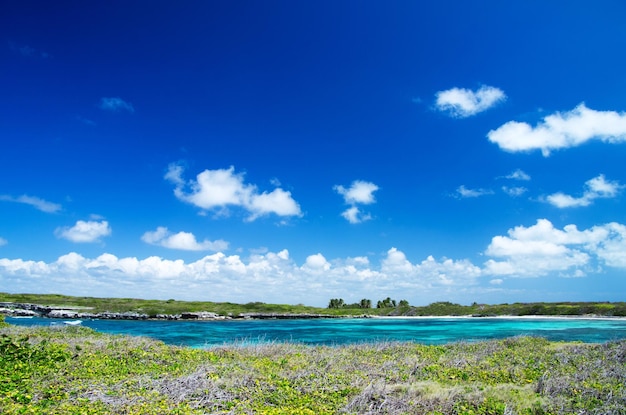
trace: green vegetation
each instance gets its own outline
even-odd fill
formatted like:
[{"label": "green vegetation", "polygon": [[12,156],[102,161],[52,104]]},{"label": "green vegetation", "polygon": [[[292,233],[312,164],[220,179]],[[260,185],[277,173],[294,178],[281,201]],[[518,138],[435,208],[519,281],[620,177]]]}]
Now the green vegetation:
[{"label": "green vegetation", "polygon": [[[368,299],[363,299],[358,303],[348,304],[341,298],[334,298],[329,301],[328,309],[368,309],[372,307],[372,302]],[[386,299],[378,301],[376,307],[377,309],[402,308],[408,308],[409,304],[407,300],[402,300],[398,303],[394,300],[388,297]],[[379,311],[377,314],[381,314]]]},{"label": "green vegetation", "polygon": [[589,315],[613,317],[626,317],[626,302],[602,303],[580,302],[546,303],[521,303],[490,305],[474,303],[468,306],[447,302],[436,302],[427,306],[417,307],[409,306],[401,301],[398,307],[391,312],[392,315],[420,316],[480,316],[484,317],[493,316],[580,316]]},{"label": "green vegetation", "polygon": [[523,303],[488,305],[475,303],[468,306],[447,302],[436,302],[426,306],[412,306],[405,300],[396,301],[388,297],[377,302],[377,307],[373,309],[371,300],[363,299],[356,303],[349,304],[340,298],[331,299],[327,308],[321,308],[299,305],[270,304],[259,302],[252,302],[245,304],[167,300],[152,300],[121,298],[76,297],[52,294],[16,294],[0,293],[0,302],[28,303],[51,306],[84,308],[85,311],[96,313],[105,312],[121,313],[131,312],[155,316],[160,313],[173,315],[188,312],[209,311],[225,316],[229,315],[236,316],[246,313],[324,314],[332,316],[343,315],[361,315],[365,313],[370,315],[441,316],[502,316],[506,315],[517,316],[539,315],[554,316],[596,315],[601,316],[626,316],[626,302],[605,303],[575,302],[553,303]]},{"label": "green vegetation", "polygon": [[6,325],[0,329],[0,413],[7,414],[286,414],[484,414],[537,414],[626,413],[626,341],[597,344],[552,343],[543,339],[526,337],[474,343],[458,343],[441,346],[428,346],[411,343],[377,343],[335,347],[277,343],[251,346],[233,345],[205,350],[167,346],[159,342],[143,338],[103,335],[82,327],[23,328]]},{"label": "green vegetation", "polygon": [[14,294],[0,293],[0,302],[30,303],[49,306],[72,307],[83,308],[87,311],[95,313],[106,312],[120,313],[127,312],[134,312],[154,316],[158,314],[169,314],[173,315],[185,312],[210,311],[222,315],[238,315],[244,313],[316,313],[323,309],[299,305],[268,304],[260,302],[253,302],[245,304],[224,303],[193,301],[179,301],[172,299],[164,301],[127,298],[112,298],[80,297],[52,294]]},{"label": "green vegetation", "polygon": [[397,300],[393,300],[389,297],[386,298],[386,299],[378,301],[377,304],[377,308],[394,308],[397,306],[396,301]]},{"label": "green vegetation", "polygon": [[329,301],[328,309],[367,309],[371,308],[371,300],[367,299],[363,299],[358,303],[346,304],[343,299],[339,298],[334,298]]}]

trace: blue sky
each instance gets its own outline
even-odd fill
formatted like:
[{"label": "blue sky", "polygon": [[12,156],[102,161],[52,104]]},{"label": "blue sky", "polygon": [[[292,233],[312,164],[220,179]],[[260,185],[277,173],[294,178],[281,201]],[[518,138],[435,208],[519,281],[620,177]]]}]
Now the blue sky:
[{"label": "blue sky", "polygon": [[626,167],[626,57],[626,5],[620,1],[507,1],[463,2],[273,1],[152,2],[4,1],[0,7],[0,178],[0,291],[240,302],[256,301],[326,306],[331,297],[352,302],[389,297],[419,305],[438,301],[499,303],[521,301],[623,301],[626,290]]}]

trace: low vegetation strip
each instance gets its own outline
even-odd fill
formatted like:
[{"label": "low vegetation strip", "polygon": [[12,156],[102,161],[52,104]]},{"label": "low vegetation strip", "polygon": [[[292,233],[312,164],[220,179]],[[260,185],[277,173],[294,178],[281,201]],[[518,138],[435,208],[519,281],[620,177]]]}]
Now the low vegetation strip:
[{"label": "low vegetation strip", "polygon": [[227,345],[206,350],[168,346],[146,338],[104,335],[82,327],[23,328],[4,324],[0,329],[0,414],[216,414],[489,414],[626,414],[626,341],[597,344],[552,343],[540,338],[523,337],[492,341],[431,346],[409,343],[376,343],[334,347],[279,343],[252,345]]},{"label": "low vegetation strip", "polygon": [[176,319],[187,313],[211,313],[224,318],[233,318],[249,316],[313,316],[317,317],[350,316],[478,316],[587,316],[626,317],[626,302],[573,302],[551,303],[520,303],[491,305],[474,303],[470,305],[463,305],[447,302],[438,302],[425,306],[412,306],[404,300],[397,302],[389,298],[379,301],[375,308],[371,308],[372,302],[366,298],[357,303],[349,304],[340,299],[331,299],[328,306],[324,308],[301,305],[270,304],[259,302],[252,302],[244,304],[208,302],[201,301],[155,300],[124,298],[110,298],[80,297],[52,294],[12,294],[0,292],[0,309],[10,310],[16,304],[45,313],[55,309],[87,316],[103,315],[107,318],[127,318],[134,319],[153,318]]}]

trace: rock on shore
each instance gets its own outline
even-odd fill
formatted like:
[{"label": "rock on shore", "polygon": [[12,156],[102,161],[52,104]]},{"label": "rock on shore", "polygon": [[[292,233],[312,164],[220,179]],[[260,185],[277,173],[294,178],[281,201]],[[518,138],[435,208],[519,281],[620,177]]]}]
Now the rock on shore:
[{"label": "rock on shore", "polygon": [[[149,319],[166,320],[222,320],[239,318],[240,319],[306,319],[329,318],[344,318],[349,316],[339,316],[322,314],[302,313],[257,313],[255,312],[245,313],[235,316],[230,315],[226,316],[211,312],[206,311],[192,312],[184,312],[180,314],[158,314],[155,316],[150,316],[146,314],[133,312],[116,313],[112,312],[91,313],[82,310],[84,308],[77,308],[53,306],[46,306],[34,304],[0,302],[0,314],[4,314],[10,316],[34,316],[63,319],[100,319],[123,320],[145,320]],[[354,317],[358,318],[364,318],[369,316],[364,315]]]}]

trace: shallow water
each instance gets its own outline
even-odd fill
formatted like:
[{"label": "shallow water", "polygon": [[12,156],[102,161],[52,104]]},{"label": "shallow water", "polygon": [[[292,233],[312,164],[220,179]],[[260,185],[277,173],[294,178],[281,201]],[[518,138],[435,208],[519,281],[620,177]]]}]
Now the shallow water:
[{"label": "shallow water", "polygon": [[[502,338],[522,335],[543,337],[555,341],[578,341],[590,343],[601,343],[613,340],[626,339],[626,319],[572,319],[536,318],[530,319],[486,318],[375,318],[371,319],[313,319],[291,320],[240,320],[218,321],[135,321],[113,320],[85,320],[82,325],[106,333],[149,337],[163,341],[168,344],[195,347],[207,347],[232,343],[252,343],[282,341],[296,342],[312,345],[335,345],[379,341],[409,341],[427,344],[442,344],[460,341],[473,341]],[[7,317],[6,322],[17,325],[63,325],[63,320],[40,318],[15,318]]]}]

